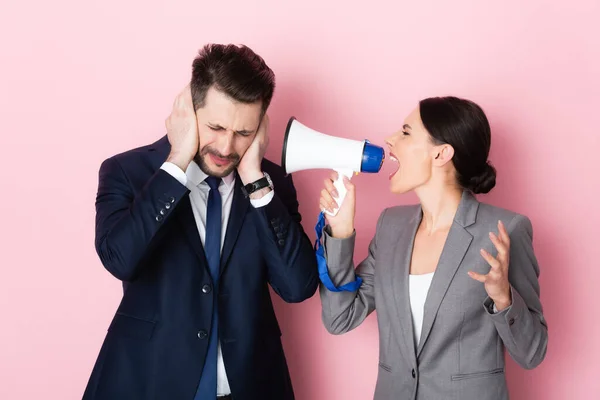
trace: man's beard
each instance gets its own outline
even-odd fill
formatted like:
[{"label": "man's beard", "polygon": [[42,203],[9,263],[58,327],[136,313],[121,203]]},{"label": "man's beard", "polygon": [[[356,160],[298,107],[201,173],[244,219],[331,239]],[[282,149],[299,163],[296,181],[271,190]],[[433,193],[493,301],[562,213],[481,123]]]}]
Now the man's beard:
[{"label": "man's beard", "polygon": [[[202,171],[207,175],[222,178],[229,175],[239,164],[240,160],[240,156],[236,154],[232,154],[226,157],[222,155],[216,150],[212,149],[207,146],[200,151],[194,158],[194,160]],[[205,161],[205,157],[209,154],[213,154],[217,157],[231,161],[230,165],[229,165],[225,171],[221,172],[214,171],[210,169]]]}]

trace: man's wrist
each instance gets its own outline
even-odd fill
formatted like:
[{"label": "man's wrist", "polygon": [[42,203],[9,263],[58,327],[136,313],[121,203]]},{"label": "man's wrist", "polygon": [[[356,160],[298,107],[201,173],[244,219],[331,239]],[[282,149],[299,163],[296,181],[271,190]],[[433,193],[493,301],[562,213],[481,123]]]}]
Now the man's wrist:
[{"label": "man's wrist", "polygon": [[187,156],[183,156],[175,152],[171,152],[167,158],[166,162],[169,162],[178,166],[181,170],[185,172],[187,169],[192,160],[188,157]]},{"label": "man's wrist", "polygon": [[244,185],[255,182],[256,181],[263,178],[264,177],[264,173],[259,169],[252,169],[254,170],[239,172],[241,171],[238,171],[241,180]]},{"label": "man's wrist", "polygon": [[253,170],[246,172],[241,172],[237,170],[243,185],[242,189],[245,195],[252,200],[258,200],[269,194],[274,189],[272,180],[268,174],[260,170],[253,169]]}]

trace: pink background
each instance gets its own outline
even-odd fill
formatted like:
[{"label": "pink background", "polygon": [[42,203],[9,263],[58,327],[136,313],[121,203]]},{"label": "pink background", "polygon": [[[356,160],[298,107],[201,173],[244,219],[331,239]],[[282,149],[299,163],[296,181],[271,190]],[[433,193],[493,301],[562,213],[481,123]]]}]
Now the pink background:
[{"label": "pink background", "polygon": [[[119,283],[103,269],[93,249],[94,201],[100,162],[114,153],[152,142],[164,134],[164,122],[177,92],[185,85],[196,50],[208,41],[246,43],[266,58],[276,73],[278,86],[271,110],[272,138],[268,156],[279,163],[283,128],[291,114],[312,128],[331,134],[381,143],[384,137],[400,127],[404,116],[425,96],[452,94],[471,98],[486,108],[493,127],[492,159],[499,171],[497,188],[483,200],[530,215],[535,229],[535,244],[541,267],[542,299],[550,329],[547,360],[536,370],[525,372],[509,361],[508,378],[513,399],[597,399],[600,395],[599,241],[598,170],[599,133],[600,10],[599,1],[436,1],[370,2],[367,8],[355,8],[346,1],[251,2],[149,1],[2,1],[0,7],[0,119],[3,149],[0,159],[1,194],[0,280],[0,399],[79,399],[122,291]],[[378,339],[375,314],[356,330],[342,337],[329,336],[320,323],[320,300],[317,296],[297,306],[275,301],[298,400],[371,399],[376,379]],[[388,192],[387,169],[379,175],[358,175],[357,259],[363,257],[382,207],[415,201],[413,196],[395,197]],[[306,228],[311,238],[318,210],[318,194],[325,172],[295,174]]]}]

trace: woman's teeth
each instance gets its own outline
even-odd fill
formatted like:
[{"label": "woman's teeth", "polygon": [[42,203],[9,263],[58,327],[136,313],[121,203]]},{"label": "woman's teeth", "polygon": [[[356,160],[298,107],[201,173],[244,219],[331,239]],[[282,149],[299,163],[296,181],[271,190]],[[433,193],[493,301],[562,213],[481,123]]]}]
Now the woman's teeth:
[{"label": "woman's teeth", "polygon": [[398,172],[400,165],[399,167],[399,162],[397,158],[395,156],[391,155],[389,156],[390,160],[391,160],[397,164],[397,166],[396,170],[389,175],[389,179],[393,179],[391,178]]}]

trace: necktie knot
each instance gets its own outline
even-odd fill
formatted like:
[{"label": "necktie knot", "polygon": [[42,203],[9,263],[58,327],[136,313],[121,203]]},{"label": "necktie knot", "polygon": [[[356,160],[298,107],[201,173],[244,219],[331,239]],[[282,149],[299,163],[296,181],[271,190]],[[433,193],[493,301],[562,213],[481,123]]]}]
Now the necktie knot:
[{"label": "necktie knot", "polygon": [[210,176],[206,178],[205,181],[209,186],[211,190],[215,190],[218,189],[219,186],[222,180],[222,179],[217,177],[211,176]]}]

